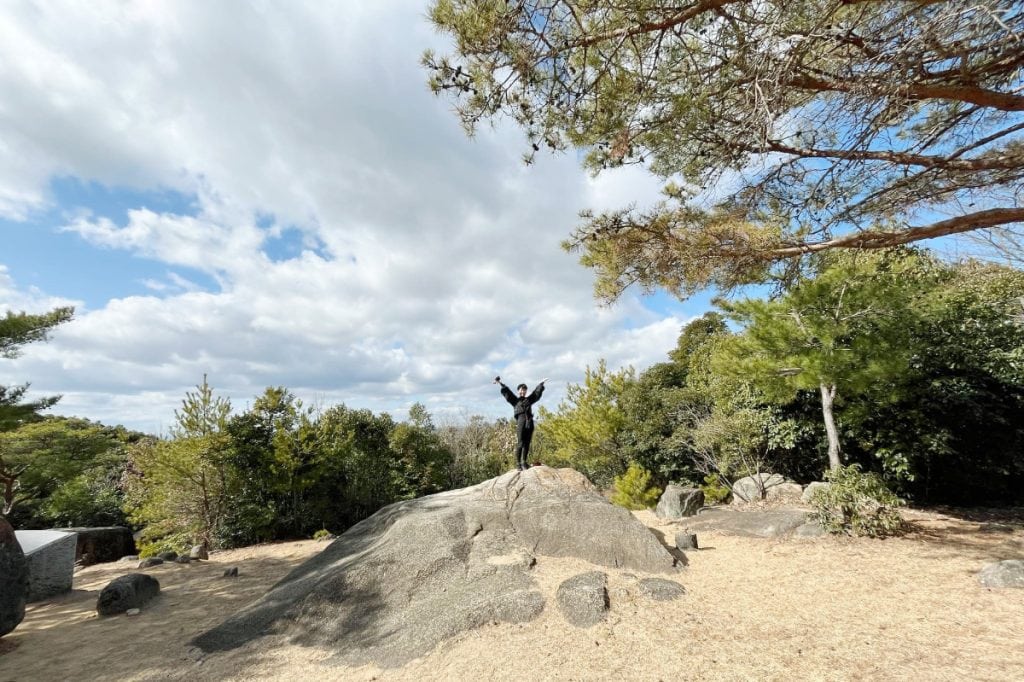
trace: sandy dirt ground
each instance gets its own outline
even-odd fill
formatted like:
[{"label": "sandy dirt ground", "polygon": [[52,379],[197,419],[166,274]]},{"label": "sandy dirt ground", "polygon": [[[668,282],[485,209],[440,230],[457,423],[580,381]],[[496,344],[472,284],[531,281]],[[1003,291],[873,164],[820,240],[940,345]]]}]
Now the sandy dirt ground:
[{"label": "sandy dirt ground", "polygon": [[[588,629],[576,629],[563,619],[553,599],[560,581],[595,567],[582,561],[539,557],[534,574],[549,603],[540,618],[525,624],[491,624],[445,642],[428,655],[397,669],[347,668],[332,660],[332,651],[295,646],[279,637],[265,637],[232,652],[201,656],[187,642],[261,594],[295,566],[327,545],[311,541],[276,544],[215,553],[205,563],[148,568],[161,584],[162,594],[138,615],[99,618],[94,611],[99,590],[114,577],[135,570],[133,564],[103,564],[78,571],[72,593],[30,606],[23,624],[0,641],[0,682],[130,680],[611,680],[1024,680],[1024,589],[984,589],[975,576],[984,565],[997,560],[1024,557],[1024,515],[990,518],[907,510],[915,531],[904,538],[882,540],[831,538],[771,540],[730,537],[710,532],[699,535],[701,550],[688,553],[689,565],[674,577],[688,592],[675,602],[657,602],[638,593],[637,574],[606,568],[611,608],[605,621]],[[669,539],[679,527],[641,511],[636,516]],[[240,568],[237,579],[221,577],[230,565]]]}]

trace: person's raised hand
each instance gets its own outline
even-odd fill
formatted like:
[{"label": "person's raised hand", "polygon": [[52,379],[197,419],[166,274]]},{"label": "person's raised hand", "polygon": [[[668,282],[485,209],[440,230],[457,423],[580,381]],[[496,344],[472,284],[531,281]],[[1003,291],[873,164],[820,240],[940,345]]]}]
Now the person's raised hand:
[{"label": "person's raised hand", "polygon": [[493,381],[493,383],[498,384],[500,383],[500,376],[496,376]]}]

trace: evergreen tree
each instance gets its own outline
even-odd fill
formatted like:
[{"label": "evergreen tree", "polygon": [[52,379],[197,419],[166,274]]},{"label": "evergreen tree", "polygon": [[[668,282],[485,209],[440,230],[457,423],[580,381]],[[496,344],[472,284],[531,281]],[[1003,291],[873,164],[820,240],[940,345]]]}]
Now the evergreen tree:
[{"label": "evergreen tree", "polygon": [[[29,343],[46,340],[50,331],[58,325],[71,320],[74,310],[70,307],[61,307],[44,314],[34,315],[9,311],[0,320],[0,358],[13,359],[20,355],[22,346]],[[23,398],[28,388],[28,383],[21,386],[0,386],[0,433],[14,429],[25,423],[41,419],[40,412],[50,407],[59,400],[59,395],[23,403]],[[3,515],[9,514],[15,503],[20,485],[19,478],[25,471],[27,465],[13,463],[4,448],[0,443],[0,489],[3,499]]]},{"label": "evergreen tree", "polygon": [[609,0],[482,2],[478,0],[433,0],[429,16],[437,28],[453,38],[452,54],[423,56],[433,90],[451,97],[468,133],[491,119],[509,117],[525,131],[528,161],[541,148],[577,150],[593,172],[626,164],[642,165],[666,181],[665,200],[651,207],[629,207],[597,215],[588,211],[567,246],[582,253],[582,263],[596,269],[598,296],[612,299],[632,283],[687,295],[711,285],[727,288],[791,270],[805,255],[832,249],[871,250],[947,235],[1024,223],[1019,187],[1024,183],[1024,94],[1021,90],[1024,16],[1019,0],[980,0],[974,3],[824,0],[705,0],[613,2]]}]

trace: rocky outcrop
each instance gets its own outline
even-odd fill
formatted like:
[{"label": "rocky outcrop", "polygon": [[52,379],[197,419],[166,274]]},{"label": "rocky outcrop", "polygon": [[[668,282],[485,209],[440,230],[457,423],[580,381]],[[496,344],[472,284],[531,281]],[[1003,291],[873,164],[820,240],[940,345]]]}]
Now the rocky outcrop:
[{"label": "rocky outcrop", "polygon": [[662,494],[655,510],[656,517],[668,519],[676,519],[695,515],[704,504],[704,492],[697,488],[687,488],[671,484],[670,483]]},{"label": "rocky outcrop", "polygon": [[580,473],[537,466],[524,472],[510,472],[482,484],[390,505],[346,531],[319,554],[293,571],[257,601],[193,641],[203,651],[232,649],[267,633],[282,634],[297,643],[330,647],[349,665],[371,663],[393,668],[424,654],[449,637],[489,622],[526,622],[540,615],[546,602],[530,573],[537,556],[578,557],[599,565],[662,573],[675,572],[674,559],[652,533],[627,511],[609,504]]},{"label": "rocky outcrop", "polygon": [[559,557],[563,556],[581,558],[598,565],[652,572],[672,572],[676,562],[653,534],[628,511],[610,504],[583,475],[571,469],[536,467],[519,476],[515,471],[478,486],[492,504],[504,504],[508,510],[508,518],[520,542],[539,555]]},{"label": "rocky outcrop", "polygon": [[698,517],[685,520],[686,530],[690,532],[712,530],[729,535],[765,538],[787,536],[792,534],[811,520],[810,513],[799,510],[742,511],[727,509],[709,509],[701,513]]},{"label": "rocky outcrop", "polygon": [[12,527],[5,518],[0,517],[0,637],[14,630],[24,618],[29,587],[28,565],[23,552]]},{"label": "rocky outcrop", "polygon": [[77,534],[77,541],[75,553],[75,560],[80,561],[85,565],[117,561],[124,556],[137,553],[132,533],[128,528],[116,526],[109,527],[89,527],[60,529]]}]

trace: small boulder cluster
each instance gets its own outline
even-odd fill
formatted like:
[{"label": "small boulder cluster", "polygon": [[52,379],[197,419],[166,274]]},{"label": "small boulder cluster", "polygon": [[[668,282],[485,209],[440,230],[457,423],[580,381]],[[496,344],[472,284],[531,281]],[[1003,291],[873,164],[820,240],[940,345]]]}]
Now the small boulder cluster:
[{"label": "small boulder cluster", "polygon": [[[655,510],[656,517],[678,522],[684,526],[675,536],[675,548],[680,551],[697,550],[698,546],[696,531],[713,530],[729,534],[753,537],[816,537],[825,533],[820,525],[811,518],[808,512],[800,510],[768,510],[758,509],[756,513],[721,507],[705,507],[703,490],[669,484],[663,493]],[[805,488],[776,474],[761,474],[760,485],[765,489],[767,500],[796,502],[810,498],[817,486],[828,485],[824,483],[812,483]],[[744,499],[760,499],[761,488],[753,477],[746,477],[733,484],[735,495],[733,504],[749,504]]]},{"label": "small boulder cluster", "polygon": [[[566,621],[579,628],[589,628],[603,621],[612,604],[607,587],[608,575],[601,571],[589,571],[569,578],[562,582],[556,591],[556,601],[559,609]],[[649,577],[636,580],[635,592],[641,596],[657,601],[668,601],[676,599],[685,594],[685,588],[677,582],[664,578]],[[628,594],[631,590],[627,590],[623,594]]]},{"label": "small boulder cluster", "polygon": [[[165,551],[153,557],[149,557],[138,562],[138,569],[148,568],[166,563],[188,564],[194,561],[207,560],[209,557],[207,549],[204,545],[197,545],[192,547],[190,553],[179,555],[173,551]],[[137,556],[132,557],[126,557],[121,560],[139,560]]]}]

